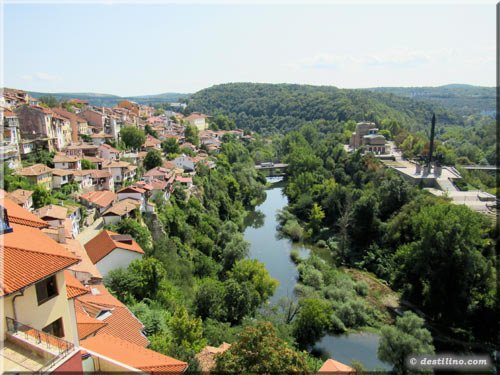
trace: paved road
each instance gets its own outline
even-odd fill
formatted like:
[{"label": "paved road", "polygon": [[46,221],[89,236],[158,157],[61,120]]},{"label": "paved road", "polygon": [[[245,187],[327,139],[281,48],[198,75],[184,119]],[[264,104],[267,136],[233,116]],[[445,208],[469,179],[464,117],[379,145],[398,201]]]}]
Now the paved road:
[{"label": "paved road", "polygon": [[79,234],[76,239],[83,245],[85,244],[97,235],[102,229],[104,225],[103,219],[102,218],[98,218],[92,225],[86,228],[81,232]]}]

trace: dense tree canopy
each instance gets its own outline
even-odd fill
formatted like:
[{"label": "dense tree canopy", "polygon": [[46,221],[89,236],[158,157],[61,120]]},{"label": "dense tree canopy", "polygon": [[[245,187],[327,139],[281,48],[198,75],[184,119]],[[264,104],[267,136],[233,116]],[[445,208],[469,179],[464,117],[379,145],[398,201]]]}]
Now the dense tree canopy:
[{"label": "dense tree canopy", "polygon": [[133,126],[124,126],[120,131],[120,137],[124,144],[128,147],[135,150],[139,149],[144,143],[146,138],[144,132],[137,128]]}]

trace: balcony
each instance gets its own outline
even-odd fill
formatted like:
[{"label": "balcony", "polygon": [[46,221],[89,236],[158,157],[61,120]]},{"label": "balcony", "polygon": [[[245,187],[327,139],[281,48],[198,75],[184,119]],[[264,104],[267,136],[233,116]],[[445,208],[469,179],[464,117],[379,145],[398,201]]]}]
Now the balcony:
[{"label": "balcony", "polygon": [[50,372],[58,367],[76,352],[73,344],[64,340],[16,321],[6,316],[7,328],[6,340],[2,343],[0,351],[0,356],[3,361],[4,371],[9,372],[34,372],[41,373]]}]

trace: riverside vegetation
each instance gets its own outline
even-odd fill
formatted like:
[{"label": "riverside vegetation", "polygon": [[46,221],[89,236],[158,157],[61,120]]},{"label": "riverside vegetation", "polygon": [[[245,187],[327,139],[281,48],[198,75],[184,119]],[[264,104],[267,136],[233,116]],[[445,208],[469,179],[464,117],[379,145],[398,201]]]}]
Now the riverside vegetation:
[{"label": "riverside vegetation", "polygon": [[[194,355],[205,345],[220,345],[224,340],[234,346],[217,359],[216,369],[222,371],[312,372],[317,370],[321,362],[308,353],[314,343],[325,334],[370,328],[381,331],[380,358],[393,364],[396,372],[405,372],[401,361],[409,350],[415,353],[430,353],[436,346],[438,333],[458,340],[464,352],[479,345],[490,348],[497,344],[494,332],[496,300],[494,240],[497,234],[491,220],[464,207],[452,205],[444,198],[438,198],[407,184],[372,156],[345,152],[343,146],[358,115],[339,115],[339,108],[335,108],[336,119],[304,119],[293,113],[289,128],[287,119],[263,119],[259,129],[254,116],[246,128],[268,133],[265,138],[257,133],[247,146],[226,136],[214,170],[198,165],[193,189],[187,192],[177,188],[168,201],[156,199],[158,221],[164,234],[153,240],[150,230],[136,221],[122,221],[113,230],[132,234],[145,250],[147,256],[124,269],[114,270],[104,282],[129,307],[144,324],[153,349],[190,362],[190,372],[198,369]],[[248,247],[242,236],[244,214],[264,198],[266,181],[254,168],[255,162],[281,159],[290,165],[285,190],[290,205],[278,215],[282,231],[293,238],[317,244],[330,260],[314,255],[306,259],[291,254],[298,265],[299,279],[295,297],[283,299],[275,305],[266,304],[278,285],[259,261],[247,259]],[[384,126],[401,145],[414,133],[427,105],[413,104],[414,113],[398,115],[392,106],[375,105],[374,120],[381,113],[390,117],[382,119]],[[395,319],[373,293],[370,278],[383,280],[426,320],[409,311]],[[247,109],[243,106],[237,116],[222,110],[216,116],[219,127],[241,127]],[[409,343],[405,350],[393,352],[388,349],[402,341]],[[417,142],[408,142],[407,152],[418,152],[419,147]],[[440,144],[445,153],[458,151],[447,144]],[[459,117],[442,109],[451,123]],[[199,109],[199,98],[194,97],[190,107]],[[307,104],[324,102],[319,96]],[[371,101],[384,94],[370,94]]]}]

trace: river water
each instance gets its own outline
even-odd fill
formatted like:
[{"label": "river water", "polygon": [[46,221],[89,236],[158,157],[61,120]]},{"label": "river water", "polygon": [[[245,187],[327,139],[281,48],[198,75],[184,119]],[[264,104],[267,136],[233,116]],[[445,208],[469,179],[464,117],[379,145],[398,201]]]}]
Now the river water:
[{"label": "river water", "polygon": [[[278,183],[267,190],[266,200],[247,216],[246,221],[247,226],[244,233],[244,237],[251,244],[249,257],[263,262],[272,277],[278,280],[280,284],[270,302],[275,303],[282,297],[293,294],[298,275],[295,264],[290,260],[290,253],[292,249],[297,248],[303,258],[309,255],[310,250],[285,238],[280,238],[277,231],[276,213],[287,205],[287,199],[282,193],[282,185]],[[323,352],[329,357],[349,365],[354,359],[362,363],[367,370],[384,369],[391,369],[389,365],[379,360],[377,354],[379,335],[368,333],[354,333],[346,335],[326,336],[316,344],[314,349]]]}]

